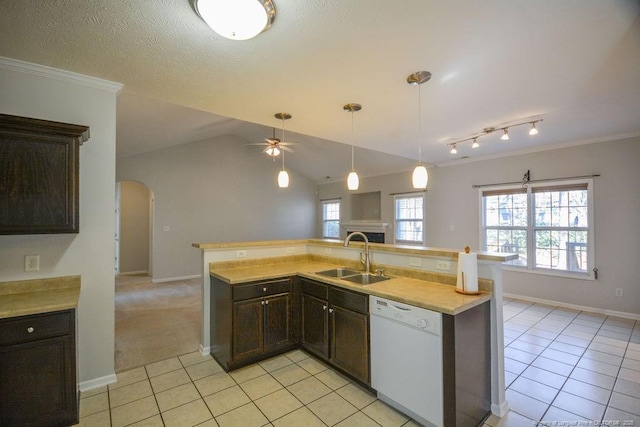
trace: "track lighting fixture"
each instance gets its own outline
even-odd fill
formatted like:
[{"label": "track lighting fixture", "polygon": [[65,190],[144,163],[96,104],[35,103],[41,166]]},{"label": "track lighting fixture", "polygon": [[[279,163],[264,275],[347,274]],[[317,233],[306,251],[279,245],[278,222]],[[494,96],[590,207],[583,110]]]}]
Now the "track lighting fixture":
[{"label": "track lighting fixture", "polygon": [[498,130],[502,130],[501,140],[505,141],[509,140],[509,129],[515,127],[523,125],[531,125],[531,129],[529,130],[528,134],[532,136],[538,135],[539,132],[537,128],[536,124],[544,120],[542,118],[531,121],[518,122],[504,127],[491,127],[485,128],[477,134],[470,137],[446,144],[451,147],[450,152],[452,154],[457,154],[457,145],[461,144],[468,141],[472,141],[472,148],[479,148],[478,138],[479,138],[497,131]]}]

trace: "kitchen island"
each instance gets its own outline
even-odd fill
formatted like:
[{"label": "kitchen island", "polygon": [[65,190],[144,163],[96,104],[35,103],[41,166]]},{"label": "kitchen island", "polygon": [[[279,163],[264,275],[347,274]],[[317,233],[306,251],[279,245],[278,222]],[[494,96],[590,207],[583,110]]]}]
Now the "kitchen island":
[{"label": "kitchen island", "polygon": [[[478,253],[481,296],[472,296],[457,294],[454,289],[458,250],[375,244],[370,244],[373,269],[384,268],[384,274],[393,277],[387,281],[365,286],[350,284],[340,280],[317,276],[318,271],[338,266],[358,268],[362,245],[354,242],[351,247],[345,248],[342,241],[309,239],[265,242],[212,243],[196,243],[192,245],[201,250],[203,270],[203,316],[201,353],[208,354],[211,350],[211,321],[212,311],[211,302],[212,282],[235,284],[295,276],[305,280],[318,282],[351,292],[379,296],[438,311],[446,315],[455,316],[483,304],[490,304],[491,390],[491,412],[502,417],[508,409],[504,396],[504,382],[502,320],[502,278],[501,263],[514,258],[515,254],[489,253]],[[448,271],[442,272],[435,267],[448,266]]]}]

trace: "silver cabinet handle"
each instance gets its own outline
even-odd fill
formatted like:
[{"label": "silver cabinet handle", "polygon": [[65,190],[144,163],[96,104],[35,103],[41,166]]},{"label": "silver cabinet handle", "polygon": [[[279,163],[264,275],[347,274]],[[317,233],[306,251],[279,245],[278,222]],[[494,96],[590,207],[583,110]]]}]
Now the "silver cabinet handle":
[{"label": "silver cabinet handle", "polygon": [[266,304],[268,305],[269,304],[269,300],[266,300],[265,303]]},{"label": "silver cabinet handle", "polygon": [[329,313],[333,313],[334,311],[334,309],[330,308],[329,311]]},{"label": "silver cabinet handle", "polygon": [[263,292],[266,292],[267,290],[267,288],[265,287],[263,287]]},{"label": "silver cabinet handle", "polygon": [[28,327],[27,330],[28,333],[32,333],[36,330],[32,327]]},{"label": "silver cabinet handle", "polygon": [[323,305],[323,310],[326,310],[328,308],[327,305]]}]

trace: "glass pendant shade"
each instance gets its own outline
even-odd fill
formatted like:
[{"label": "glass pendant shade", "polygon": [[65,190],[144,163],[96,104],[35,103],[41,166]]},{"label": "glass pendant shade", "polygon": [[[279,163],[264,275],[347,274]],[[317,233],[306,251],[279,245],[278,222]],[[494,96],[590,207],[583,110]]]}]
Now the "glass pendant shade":
[{"label": "glass pendant shade", "polygon": [[270,27],[275,15],[275,9],[271,0],[193,0],[197,11],[204,21],[217,33],[226,38],[234,40],[246,40],[254,37]]},{"label": "glass pendant shade", "polygon": [[427,187],[428,179],[428,173],[426,167],[421,164],[414,169],[412,177],[412,181],[414,189],[424,189]]},{"label": "glass pendant shade", "polygon": [[280,154],[280,150],[279,148],[274,146],[275,147],[268,147],[265,152],[266,152],[267,155],[272,157],[276,157]]},{"label": "glass pendant shade", "polygon": [[356,172],[354,171],[353,171],[348,174],[347,183],[347,185],[349,190],[357,190],[359,187],[359,178]]},{"label": "glass pendant shade", "polygon": [[281,170],[278,175],[278,184],[280,188],[287,188],[289,185],[289,176],[286,170]]}]

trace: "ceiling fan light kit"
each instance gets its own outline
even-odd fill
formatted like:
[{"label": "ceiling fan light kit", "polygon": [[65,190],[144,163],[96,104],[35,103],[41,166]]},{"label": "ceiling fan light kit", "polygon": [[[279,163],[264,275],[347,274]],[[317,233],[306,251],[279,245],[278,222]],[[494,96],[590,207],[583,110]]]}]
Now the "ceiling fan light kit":
[{"label": "ceiling fan light kit", "polygon": [[233,40],[246,40],[254,37],[270,28],[275,18],[275,7],[272,0],[190,0],[193,8],[198,15],[218,34],[226,38]]}]

